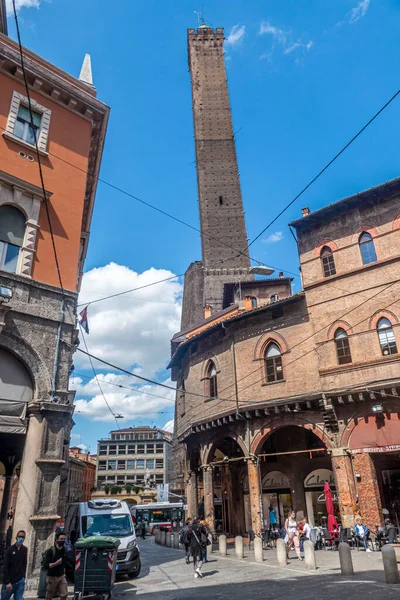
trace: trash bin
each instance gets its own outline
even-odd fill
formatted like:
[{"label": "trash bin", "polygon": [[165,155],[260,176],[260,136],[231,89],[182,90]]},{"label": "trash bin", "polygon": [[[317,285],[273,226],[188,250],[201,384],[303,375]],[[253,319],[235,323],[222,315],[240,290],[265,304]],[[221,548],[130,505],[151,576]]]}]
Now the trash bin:
[{"label": "trash bin", "polygon": [[120,544],[120,540],[116,538],[103,536],[90,536],[92,537],[78,539],[75,545],[75,575],[74,600],[80,600],[87,596],[100,596],[104,599],[108,599],[115,581],[117,560],[117,549]]}]

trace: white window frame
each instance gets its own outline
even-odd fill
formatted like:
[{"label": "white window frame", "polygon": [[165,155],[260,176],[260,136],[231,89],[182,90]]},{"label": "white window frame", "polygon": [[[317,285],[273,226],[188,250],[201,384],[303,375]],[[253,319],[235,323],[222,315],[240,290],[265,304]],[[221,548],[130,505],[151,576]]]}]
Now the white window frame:
[{"label": "white window frame", "polygon": [[[36,149],[34,144],[28,142],[15,135],[14,132],[20,105],[27,107],[29,106],[28,98],[14,90],[11,102],[6,128],[2,136],[31,149]],[[38,139],[38,145],[39,153],[45,156],[48,155],[47,149],[51,116],[51,110],[41,105],[35,100],[31,98],[31,102],[32,110],[42,115]]]}]

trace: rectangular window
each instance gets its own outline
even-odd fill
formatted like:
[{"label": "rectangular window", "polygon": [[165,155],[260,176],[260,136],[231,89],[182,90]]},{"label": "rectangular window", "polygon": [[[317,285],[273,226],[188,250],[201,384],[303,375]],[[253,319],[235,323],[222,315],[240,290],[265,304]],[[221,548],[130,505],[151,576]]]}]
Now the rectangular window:
[{"label": "rectangular window", "polygon": [[116,462],[115,460],[112,460],[108,461],[108,470],[116,470]]},{"label": "rectangular window", "polygon": [[145,468],[145,463],[144,459],[137,459],[136,463],[138,464],[136,466],[137,470],[141,470]]},{"label": "rectangular window", "polygon": [[127,460],[127,470],[134,470],[135,468],[135,461],[133,460]]},{"label": "rectangular window", "polygon": [[109,448],[109,454],[114,455],[116,454],[116,445],[110,445]]},{"label": "rectangular window", "polygon": [[146,467],[149,469],[154,469],[154,459],[147,459],[146,462]]},{"label": "rectangular window", "polygon": [[144,454],[145,452],[145,445],[143,444],[138,444],[137,447],[137,454]]},{"label": "rectangular window", "polygon": [[104,482],[106,480],[106,476],[98,476],[97,480],[100,484],[100,482]]},{"label": "rectangular window", "polygon": [[164,479],[163,475],[156,475],[156,484],[162,484]]},{"label": "rectangular window", "polygon": [[134,454],[135,452],[135,445],[133,444],[129,444],[128,447],[128,451],[127,449],[128,454]]},{"label": "rectangular window", "polygon": [[146,453],[149,454],[154,454],[154,444],[147,444],[146,449]]},{"label": "rectangular window", "polygon": [[107,463],[105,462],[107,461],[99,461],[98,471],[99,470],[106,470]]},{"label": "rectangular window", "polygon": [[156,461],[155,468],[158,469],[163,469],[164,465],[164,463],[163,459],[156,459]]},{"label": "rectangular window", "polygon": [[7,243],[0,241],[0,269],[12,273],[16,273],[19,253],[20,247],[13,244]]},{"label": "rectangular window", "polygon": [[125,468],[126,462],[124,461],[118,460],[117,466],[118,470],[125,470]]},{"label": "rectangular window", "polygon": [[107,447],[105,446],[101,446],[99,450],[99,455],[107,455],[108,451],[107,452]]},{"label": "rectangular window", "polygon": [[349,341],[347,337],[343,337],[345,338],[335,340],[336,345],[338,360],[339,365],[343,364],[347,364],[352,362]]},{"label": "rectangular window", "polygon": [[336,270],[335,265],[334,258],[332,253],[326,253],[325,256],[322,256],[322,263],[324,275],[326,277],[328,277],[336,274]]},{"label": "rectangular window", "polygon": [[156,446],[156,453],[163,453],[164,449],[164,445],[159,443],[157,443]]},{"label": "rectangular window", "polygon": [[32,111],[33,128],[32,126],[29,108],[28,108],[20,104],[14,129],[14,135],[19,138],[35,146],[35,133],[37,142],[38,140],[42,116],[39,112]]},{"label": "rectangular window", "polygon": [[119,455],[122,455],[126,454],[126,446],[125,444],[123,445],[120,444],[118,447],[118,451]]},{"label": "rectangular window", "polygon": [[120,475],[117,479],[117,484],[120,485],[124,485],[125,483],[125,477],[121,476]]}]

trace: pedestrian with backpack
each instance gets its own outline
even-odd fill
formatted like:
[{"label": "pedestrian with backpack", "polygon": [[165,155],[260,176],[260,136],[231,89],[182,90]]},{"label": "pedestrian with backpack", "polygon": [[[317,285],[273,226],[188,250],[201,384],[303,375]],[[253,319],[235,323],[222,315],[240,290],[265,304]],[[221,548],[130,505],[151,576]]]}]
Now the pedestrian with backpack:
[{"label": "pedestrian with backpack", "polygon": [[46,596],[45,600],[53,600],[53,598],[59,596],[60,600],[67,600],[68,596],[68,586],[65,574],[65,569],[67,561],[67,554],[65,546],[66,535],[64,531],[59,531],[55,537],[55,544],[47,550],[43,556],[42,567],[43,570],[47,571],[46,586]]},{"label": "pedestrian with backpack", "polygon": [[206,542],[202,541],[207,538],[207,532],[203,525],[199,521],[198,519],[194,519],[192,523],[191,548],[191,553],[193,557],[194,563],[194,578],[202,578],[201,568],[204,560],[205,552]]},{"label": "pedestrian with backpack", "polygon": [[192,528],[192,522],[190,518],[186,520],[186,521],[181,533],[180,539],[180,543],[184,545],[185,549],[185,559],[187,564],[191,563],[190,562],[190,548]]}]

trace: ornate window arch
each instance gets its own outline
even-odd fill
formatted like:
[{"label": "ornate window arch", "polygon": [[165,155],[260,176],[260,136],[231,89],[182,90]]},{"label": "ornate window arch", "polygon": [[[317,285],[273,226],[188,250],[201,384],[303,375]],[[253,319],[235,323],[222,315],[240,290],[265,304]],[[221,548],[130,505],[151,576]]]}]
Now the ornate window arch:
[{"label": "ornate window arch", "polygon": [[284,378],[283,374],[282,357],[281,349],[277,343],[272,340],[267,346],[265,350],[264,358],[265,362],[265,374],[267,383],[273,383],[278,381],[282,381]]},{"label": "ornate window arch", "polygon": [[347,332],[343,328],[338,327],[335,332],[334,337],[336,348],[338,363],[339,365],[351,363],[352,361],[350,346]]},{"label": "ornate window arch", "polygon": [[206,371],[206,394],[212,399],[217,398],[218,394],[218,374],[215,362],[211,359],[208,360]]},{"label": "ornate window arch", "polygon": [[381,317],[377,323],[378,336],[382,354],[383,356],[387,356],[399,353],[398,352],[396,341],[391,321],[385,317]]},{"label": "ornate window arch", "polygon": [[377,257],[374,243],[372,235],[369,232],[365,231],[361,233],[358,241],[363,264],[366,265],[377,261]]},{"label": "ornate window arch", "polygon": [[322,270],[324,278],[336,275],[336,268],[333,253],[330,247],[325,245],[321,248],[320,257]]}]

